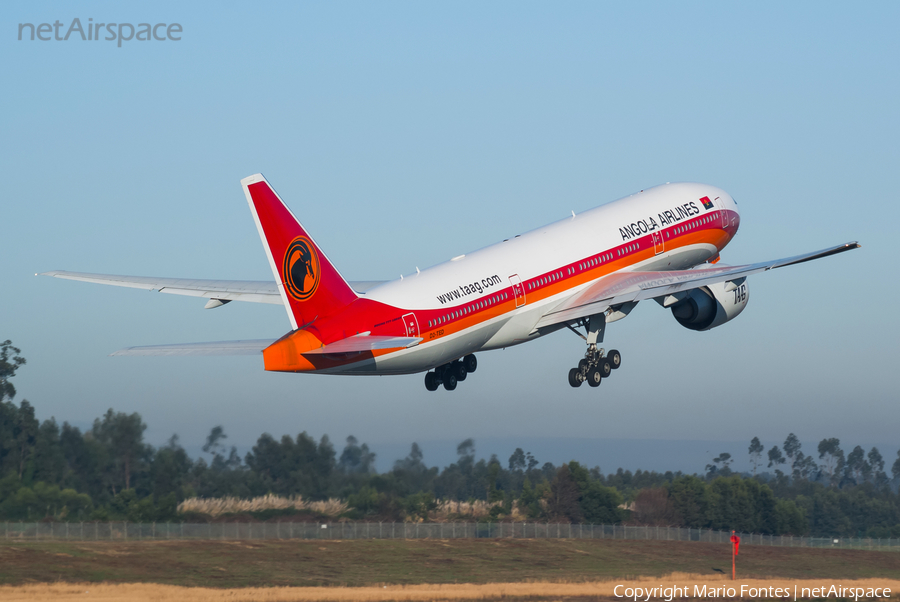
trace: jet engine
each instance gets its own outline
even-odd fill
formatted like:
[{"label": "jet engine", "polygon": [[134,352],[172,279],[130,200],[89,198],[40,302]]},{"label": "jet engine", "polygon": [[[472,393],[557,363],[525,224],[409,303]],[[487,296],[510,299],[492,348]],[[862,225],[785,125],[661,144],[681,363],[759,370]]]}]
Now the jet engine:
[{"label": "jet engine", "polygon": [[685,297],[670,305],[674,317],[683,326],[691,330],[704,331],[717,327],[737,317],[745,308],[749,299],[748,285],[744,277],[733,281],[718,283],[694,289],[688,292]]}]

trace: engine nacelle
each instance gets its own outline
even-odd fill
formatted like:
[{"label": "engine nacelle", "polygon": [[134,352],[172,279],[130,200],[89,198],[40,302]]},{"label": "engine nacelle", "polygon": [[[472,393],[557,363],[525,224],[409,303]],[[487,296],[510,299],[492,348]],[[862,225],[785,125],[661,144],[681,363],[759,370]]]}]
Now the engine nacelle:
[{"label": "engine nacelle", "polygon": [[714,284],[691,290],[686,297],[671,306],[673,316],[683,326],[692,330],[703,331],[717,327],[737,317],[745,308],[749,299],[749,291],[746,279],[740,279],[735,281]]}]

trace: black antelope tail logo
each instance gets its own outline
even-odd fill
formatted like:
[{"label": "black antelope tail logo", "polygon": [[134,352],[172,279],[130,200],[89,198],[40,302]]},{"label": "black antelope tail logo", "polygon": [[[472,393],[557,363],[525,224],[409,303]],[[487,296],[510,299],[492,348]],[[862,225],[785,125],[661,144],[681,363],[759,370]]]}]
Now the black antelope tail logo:
[{"label": "black antelope tail logo", "polygon": [[319,283],[320,275],[320,265],[318,256],[311,242],[305,237],[299,236],[292,241],[285,252],[282,271],[283,281],[289,295],[295,299],[301,301],[310,298],[315,292]]}]

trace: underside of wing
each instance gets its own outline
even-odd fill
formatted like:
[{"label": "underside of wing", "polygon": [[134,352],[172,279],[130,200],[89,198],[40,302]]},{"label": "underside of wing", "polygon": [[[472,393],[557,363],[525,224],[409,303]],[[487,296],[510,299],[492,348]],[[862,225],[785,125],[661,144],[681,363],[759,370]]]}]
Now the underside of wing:
[{"label": "underside of wing", "polygon": [[322,347],[309,351],[303,352],[303,355],[336,354],[354,353],[379,350],[407,348],[415,345],[422,341],[422,337],[403,337],[358,335],[331,343]]},{"label": "underside of wing", "polygon": [[265,339],[261,340],[246,340],[177,344],[130,347],[114,352],[110,356],[207,356],[250,355],[260,355],[264,349],[273,343],[274,339]]},{"label": "underside of wing", "polygon": [[[39,274],[58,278],[167,293],[206,298],[220,303],[207,303],[208,308],[220,306],[231,301],[241,301],[281,305],[283,301],[275,281],[251,281],[167,278],[101,274],[63,271],[51,271]],[[380,281],[360,281],[348,283],[358,292],[362,293],[384,283]]]},{"label": "underside of wing", "polygon": [[534,328],[538,329],[569,322],[604,312],[608,309],[626,303],[662,297],[717,283],[740,280],[754,274],[776,268],[802,263],[858,248],[859,243],[851,242],[819,251],[777,260],[739,266],[708,267],[689,270],[644,272],[638,271],[614,273],[602,278],[592,285],[570,297],[552,309],[540,319]]}]

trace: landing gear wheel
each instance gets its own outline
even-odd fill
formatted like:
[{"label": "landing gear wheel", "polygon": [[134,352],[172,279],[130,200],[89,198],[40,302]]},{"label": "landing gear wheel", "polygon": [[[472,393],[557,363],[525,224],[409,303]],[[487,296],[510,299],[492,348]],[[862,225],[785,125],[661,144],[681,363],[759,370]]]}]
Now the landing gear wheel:
[{"label": "landing gear wheel", "polygon": [[425,386],[428,391],[436,391],[439,385],[439,381],[437,380],[436,375],[432,372],[427,372],[425,376]]},{"label": "landing gear wheel", "polygon": [[586,369],[589,365],[589,361],[586,359],[581,359],[578,364],[578,369],[581,370],[586,370]]},{"label": "landing gear wheel", "polygon": [[465,367],[468,373],[475,373],[477,366],[477,359],[475,355],[470,354],[462,358],[462,363]]},{"label": "landing gear wheel", "polygon": [[455,362],[451,370],[457,381],[461,382],[465,380],[467,376],[468,372],[463,362]]},{"label": "landing gear wheel", "polygon": [[587,376],[587,382],[591,387],[595,387],[599,386],[602,380],[602,376],[600,371],[596,368],[593,368],[588,371]]},{"label": "landing gear wheel", "polygon": [[621,355],[618,350],[610,350],[608,354],[607,353],[607,358],[610,364],[612,369],[618,369],[621,365]]},{"label": "landing gear wheel", "polygon": [[450,391],[454,390],[457,385],[457,380],[456,376],[451,373],[445,375],[443,381],[443,385],[446,391]]},{"label": "landing gear wheel", "polygon": [[604,379],[610,376],[612,369],[611,362],[607,359],[601,359],[597,368]]},{"label": "landing gear wheel", "polygon": [[568,381],[571,386],[575,388],[579,387],[582,383],[581,372],[578,368],[572,368],[569,372],[568,377]]}]

